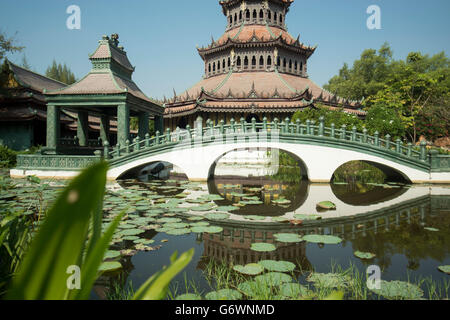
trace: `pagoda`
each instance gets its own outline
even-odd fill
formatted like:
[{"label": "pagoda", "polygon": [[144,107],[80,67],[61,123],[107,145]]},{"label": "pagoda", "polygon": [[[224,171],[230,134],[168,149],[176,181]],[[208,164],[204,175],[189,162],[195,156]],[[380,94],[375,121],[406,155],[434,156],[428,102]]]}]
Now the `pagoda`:
[{"label": "pagoda", "polygon": [[265,116],[268,121],[290,117],[297,111],[307,108],[314,108],[317,103],[334,110],[341,110],[363,117],[365,113],[360,110],[361,106],[360,102],[343,99],[323,89],[308,78],[308,60],[317,48],[300,43],[300,36],[294,38],[288,33],[285,21],[293,0],[223,0],[219,2],[227,19],[226,32],[217,40],[212,39],[211,45],[196,49],[204,62],[204,75],[202,80],[181,94],[165,100],[164,127],[173,129],[194,126],[194,122],[200,115],[205,122],[208,118],[217,124],[222,120],[228,124],[233,117],[236,121],[243,118],[250,122],[253,117],[260,122]]}]

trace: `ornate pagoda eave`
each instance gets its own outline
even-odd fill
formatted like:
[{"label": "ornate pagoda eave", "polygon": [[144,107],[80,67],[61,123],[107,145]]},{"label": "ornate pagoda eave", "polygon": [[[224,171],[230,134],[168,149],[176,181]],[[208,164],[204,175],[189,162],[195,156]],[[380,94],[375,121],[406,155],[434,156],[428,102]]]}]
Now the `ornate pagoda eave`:
[{"label": "ornate pagoda eave", "polygon": [[[237,5],[242,3],[244,1],[242,0],[220,0],[219,3],[222,7],[223,11],[223,13],[226,17],[227,13],[228,7]],[[275,2],[284,7],[287,13],[289,10],[290,5],[295,1],[293,0],[267,0],[270,1]]]},{"label": "ornate pagoda eave", "polygon": [[294,44],[287,43],[280,35],[277,39],[266,41],[259,40],[255,41],[249,41],[243,42],[232,40],[230,37],[224,44],[217,46],[211,46],[211,45],[207,48],[197,48],[199,54],[204,61],[208,55],[214,54],[220,52],[225,51],[231,48],[247,48],[268,47],[277,45],[282,48],[304,55],[308,58],[315,52],[317,46],[313,47],[308,47],[296,41]]}]

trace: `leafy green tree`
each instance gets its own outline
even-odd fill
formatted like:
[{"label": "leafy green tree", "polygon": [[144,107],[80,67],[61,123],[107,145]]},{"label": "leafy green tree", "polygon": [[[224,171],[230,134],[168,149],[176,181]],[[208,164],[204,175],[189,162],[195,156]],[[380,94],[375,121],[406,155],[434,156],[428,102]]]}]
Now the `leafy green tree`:
[{"label": "leafy green tree", "polygon": [[0,31],[0,61],[4,59],[6,53],[10,52],[10,53],[22,51],[24,47],[14,45],[15,40],[14,37],[9,37],[4,33]]},{"label": "leafy green tree", "polygon": [[52,65],[47,68],[46,72],[46,76],[52,79],[65,83],[69,85],[75,83],[76,81],[75,75],[71,71],[67,66],[66,64],[62,65],[60,63],[58,65],[54,59]]}]

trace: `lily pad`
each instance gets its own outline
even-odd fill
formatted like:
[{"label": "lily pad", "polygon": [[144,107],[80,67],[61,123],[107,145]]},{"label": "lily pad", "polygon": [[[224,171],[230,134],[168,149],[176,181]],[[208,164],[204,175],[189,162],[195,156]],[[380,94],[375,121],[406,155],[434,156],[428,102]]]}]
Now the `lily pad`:
[{"label": "lily pad", "polygon": [[244,295],[248,296],[249,297],[267,297],[271,295],[271,290],[270,286],[261,286],[259,282],[253,281],[247,281],[240,283],[238,286],[238,290],[244,293]]},{"label": "lily pad", "polygon": [[439,266],[438,269],[442,272],[447,273],[445,274],[450,274],[450,265],[446,265],[442,266]]},{"label": "lily pad", "polygon": [[319,220],[323,218],[319,215],[315,215],[299,214],[295,214],[294,217],[295,219],[304,220]]},{"label": "lily pad", "polygon": [[355,250],[354,255],[357,257],[361,259],[373,259],[376,255],[374,253],[366,252],[356,251]]},{"label": "lily pad", "polygon": [[283,217],[271,217],[271,221],[274,222],[287,222],[288,220],[287,218]]},{"label": "lily pad", "polygon": [[221,290],[209,292],[205,297],[208,300],[238,300],[242,298],[242,294],[238,291],[233,289],[221,289]]},{"label": "lily pad", "polygon": [[308,242],[315,243],[334,244],[338,244],[342,242],[342,239],[336,236],[329,235],[325,235],[311,234],[312,235],[307,235],[303,236],[303,240],[307,241]]},{"label": "lily pad", "polygon": [[258,262],[258,264],[265,268],[265,269],[269,271],[282,272],[290,272],[294,270],[296,266],[292,263],[287,261],[264,260]]},{"label": "lily pad", "polygon": [[166,231],[166,234],[173,235],[185,235],[191,233],[191,229],[187,228],[182,228],[180,229],[174,229]]},{"label": "lily pad", "polygon": [[107,261],[109,262],[104,262],[100,265],[99,270],[99,271],[104,272],[111,272],[116,271],[122,269],[122,266],[120,262],[116,261]]},{"label": "lily pad", "polygon": [[111,250],[110,250],[106,252],[104,256],[104,259],[113,259],[119,257],[121,255],[119,251]]},{"label": "lily pad", "polygon": [[278,234],[274,234],[274,239],[275,237],[276,241],[286,243],[296,243],[301,242],[304,240],[298,234],[292,233],[276,233]]},{"label": "lily pad", "polygon": [[403,299],[414,300],[421,299],[423,295],[423,291],[417,286],[403,281],[390,281],[380,280],[380,289],[372,288],[368,288],[372,291],[388,299]]},{"label": "lily pad", "polygon": [[224,220],[229,218],[229,214],[225,213],[210,213],[205,215],[205,218],[212,220]]},{"label": "lily pad", "polygon": [[284,273],[276,272],[271,272],[255,277],[255,281],[261,285],[276,286],[282,285],[284,283],[288,283],[292,281],[292,277]]},{"label": "lily pad", "polygon": [[176,297],[175,300],[200,300],[203,298],[199,295],[190,293],[185,293],[187,294],[183,294]]},{"label": "lily pad", "polygon": [[307,281],[312,282],[314,282],[317,287],[336,288],[344,288],[348,286],[351,282],[352,281],[350,277],[349,276],[335,273],[311,273],[307,279]]},{"label": "lily pad", "polygon": [[306,287],[297,283],[285,283],[281,285],[280,289],[280,293],[284,296],[291,298],[297,298],[300,296],[307,296],[311,294],[312,292]]},{"label": "lily pad", "polygon": [[251,246],[251,250],[259,252],[269,252],[274,251],[276,250],[276,246],[272,244],[268,243],[252,243]]},{"label": "lily pad", "polygon": [[329,201],[325,201],[317,203],[317,207],[321,209],[328,210],[334,210],[336,209],[336,205],[333,202]]},{"label": "lily pad", "polygon": [[144,230],[140,229],[126,229],[124,230],[119,231],[121,232],[116,233],[121,236],[133,236],[141,234],[145,232]]},{"label": "lily pad", "polygon": [[223,231],[223,228],[218,226],[200,226],[198,227],[192,227],[191,230],[192,232],[197,233],[219,233]]},{"label": "lily pad", "polygon": [[243,274],[248,275],[257,275],[263,272],[264,268],[259,264],[253,263],[251,263],[244,266],[240,265],[236,265],[232,268],[236,271]]}]

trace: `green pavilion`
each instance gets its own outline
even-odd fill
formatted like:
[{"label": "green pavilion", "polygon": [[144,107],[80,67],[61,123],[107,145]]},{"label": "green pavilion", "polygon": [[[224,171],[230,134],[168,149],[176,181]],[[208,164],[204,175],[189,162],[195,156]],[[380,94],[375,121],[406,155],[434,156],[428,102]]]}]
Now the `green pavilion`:
[{"label": "green pavilion", "polygon": [[[142,92],[132,79],[132,75],[135,69],[131,64],[123,47],[119,45],[119,37],[116,33],[110,36],[103,36],[96,50],[89,58],[92,64],[92,70],[80,80],[72,85],[54,90],[44,90],[44,94],[47,101],[47,129],[45,154],[91,154],[96,150],[103,150],[103,146],[111,145],[110,136],[110,119],[117,119],[117,143],[123,146],[132,139],[130,132],[130,117],[138,118],[139,125],[138,136],[143,139],[149,132],[149,120],[153,119],[155,123],[155,130],[162,131],[162,116],[165,110],[159,103],[148,97]],[[72,140],[62,139],[60,129],[61,113],[62,109],[77,114],[77,137]],[[90,143],[88,125],[90,115],[100,118],[100,138],[95,144]]]}]

